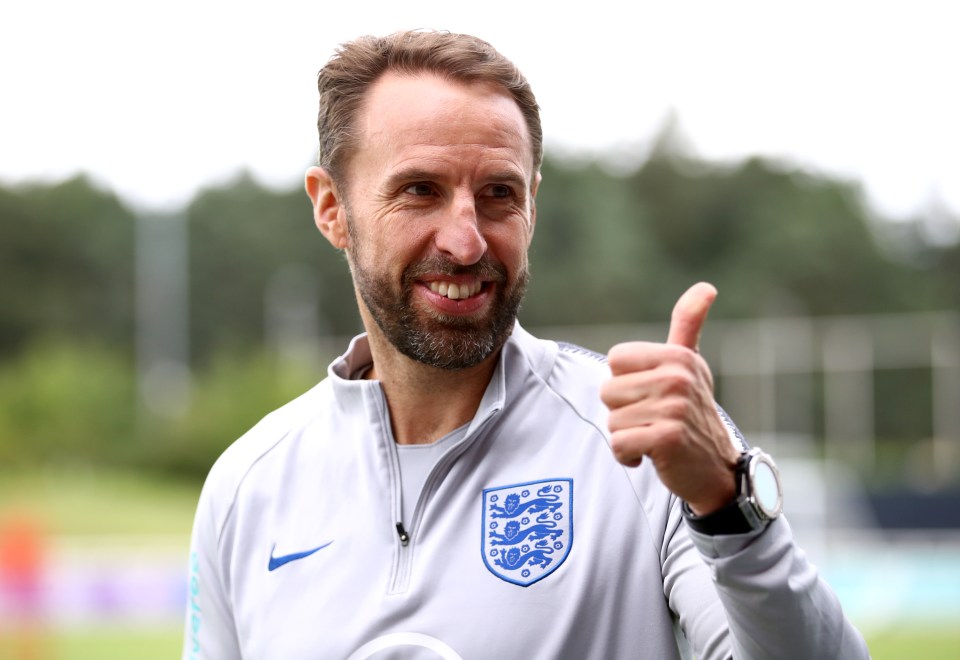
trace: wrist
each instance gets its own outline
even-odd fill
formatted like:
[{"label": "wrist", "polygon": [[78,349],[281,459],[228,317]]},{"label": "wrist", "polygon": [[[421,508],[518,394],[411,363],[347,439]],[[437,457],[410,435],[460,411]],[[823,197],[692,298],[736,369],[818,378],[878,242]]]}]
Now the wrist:
[{"label": "wrist", "polygon": [[731,468],[726,482],[728,486],[727,488],[720,488],[708,498],[701,498],[697,500],[685,500],[685,503],[692,513],[699,517],[707,516],[727,506],[736,500],[737,496],[737,490],[735,484],[735,471]]},{"label": "wrist", "polygon": [[725,504],[702,515],[687,502],[682,503],[682,513],[688,525],[694,530],[707,535],[739,534],[762,529],[781,513],[783,495],[778,471],[771,457],[756,447],[742,453],[736,464],[734,475],[735,497]]},{"label": "wrist", "polygon": [[698,494],[697,498],[685,498],[685,502],[693,514],[697,516],[707,516],[725,507],[735,500],[739,494],[739,488],[737,470],[739,455],[735,452],[733,458],[718,467],[716,476],[713,480],[713,487]]}]

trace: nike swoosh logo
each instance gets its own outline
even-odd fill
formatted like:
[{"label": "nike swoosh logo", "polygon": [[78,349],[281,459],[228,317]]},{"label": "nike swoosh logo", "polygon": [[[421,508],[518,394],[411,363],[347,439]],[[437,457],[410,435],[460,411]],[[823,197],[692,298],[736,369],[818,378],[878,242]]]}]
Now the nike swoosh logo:
[{"label": "nike swoosh logo", "polygon": [[331,541],[312,549],[277,557],[272,556],[276,546],[276,544],[272,547],[268,567],[268,571],[273,571],[282,566],[290,562],[307,557],[331,545],[334,541]]}]

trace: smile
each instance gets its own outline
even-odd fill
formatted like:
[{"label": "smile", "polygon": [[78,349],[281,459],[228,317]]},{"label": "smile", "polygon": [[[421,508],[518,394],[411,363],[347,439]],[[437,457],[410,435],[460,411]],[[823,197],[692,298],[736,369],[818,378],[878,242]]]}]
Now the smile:
[{"label": "smile", "polygon": [[462,300],[474,296],[479,293],[483,285],[480,281],[472,283],[457,283],[441,281],[431,281],[428,285],[431,291],[441,296],[454,300]]}]

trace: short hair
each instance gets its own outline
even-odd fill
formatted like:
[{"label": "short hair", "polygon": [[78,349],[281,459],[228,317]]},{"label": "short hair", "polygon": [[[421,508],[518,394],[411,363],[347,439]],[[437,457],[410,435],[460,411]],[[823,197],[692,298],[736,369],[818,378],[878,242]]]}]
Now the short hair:
[{"label": "short hair", "polygon": [[542,130],[538,105],[528,82],[515,65],[486,42],[470,35],[436,31],[405,31],[383,37],[365,36],[341,45],[331,59],[318,73],[319,109],[317,124],[319,139],[318,164],[329,172],[333,180],[342,180],[347,162],[356,144],[355,122],[369,89],[387,71],[409,74],[428,72],[463,83],[488,82],[504,88],[516,102],[525,120],[531,141],[534,172],[538,171],[542,162]]}]

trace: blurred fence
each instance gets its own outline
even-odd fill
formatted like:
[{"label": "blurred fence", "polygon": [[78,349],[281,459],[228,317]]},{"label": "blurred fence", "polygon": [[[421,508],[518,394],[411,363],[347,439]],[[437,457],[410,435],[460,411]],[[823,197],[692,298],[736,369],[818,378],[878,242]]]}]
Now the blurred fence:
[{"label": "blurred fence", "polygon": [[[784,509],[799,543],[837,593],[848,615],[867,634],[895,625],[927,627],[952,624],[960,619],[960,500],[960,313],[947,313],[707,321],[700,347],[714,374],[718,398],[751,443],[774,453],[780,466],[786,490]],[[573,342],[603,353],[620,341],[663,341],[669,328],[664,324],[552,327],[533,330],[540,336]],[[893,454],[898,485],[871,493],[868,484],[878,479],[884,451]],[[891,430],[881,417],[909,415],[913,422]],[[881,403],[904,401],[903,410],[882,410]],[[883,515],[895,503],[898,516]]]},{"label": "blurred fence", "polygon": [[[926,456],[919,467],[905,466],[920,471],[914,481],[928,489],[960,484],[960,313],[944,313],[738,320],[710,320],[701,339],[701,350],[713,369],[719,400],[751,442],[784,457],[820,456],[848,466],[869,480],[878,463],[877,438],[882,437],[907,446],[902,451]],[[666,324],[540,328],[538,335],[572,341],[602,353],[617,342],[636,340],[662,341],[668,332]],[[914,423],[903,438],[877,424],[879,412],[886,417],[909,413]],[[879,410],[880,380],[892,384],[892,392],[883,391],[885,403],[904,401],[903,411]]]}]

